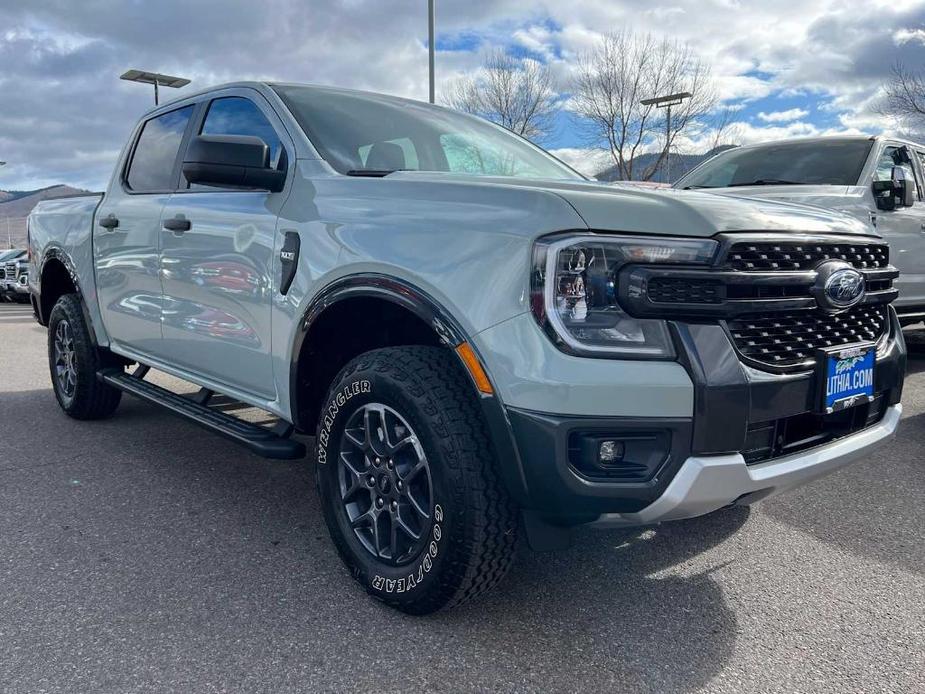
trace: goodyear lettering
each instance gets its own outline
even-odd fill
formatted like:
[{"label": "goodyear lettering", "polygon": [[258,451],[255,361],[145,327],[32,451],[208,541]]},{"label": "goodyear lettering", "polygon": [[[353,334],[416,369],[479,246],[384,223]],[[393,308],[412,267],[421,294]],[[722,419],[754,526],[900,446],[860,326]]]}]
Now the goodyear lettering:
[{"label": "goodyear lettering", "polygon": [[444,514],[441,505],[434,505],[434,517],[435,521],[432,532],[432,538],[422,559],[417,568],[406,576],[397,580],[387,579],[378,575],[372,577],[371,584],[374,589],[388,593],[402,593],[410,590],[423,581],[424,576],[433,569],[433,560],[437,557],[439,550],[439,544],[442,537],[442,528],[440,524],[443,520]]}]

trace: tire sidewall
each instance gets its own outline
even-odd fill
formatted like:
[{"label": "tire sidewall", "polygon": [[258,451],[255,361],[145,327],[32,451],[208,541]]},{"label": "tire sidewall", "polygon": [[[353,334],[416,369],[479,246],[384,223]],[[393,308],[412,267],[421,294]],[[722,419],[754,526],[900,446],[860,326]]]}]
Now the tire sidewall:
[{"label": "tire sidewall", "polygon": [[[453,539],[457,532],[452,523],[460,515],[454,512],[459,501],[450,493],[454,486],[450,471],[444,462],[440,444],[435,435],[431,419],[405,390],[405,386],[376,371],[362,367],[341,376],[334,383],[320,415],[316,442],[317,452],[316,473],[325,519],[341,555],[355,577],[372,595],[394,603],[417,601],[433,592],[442,581],[447,563],[452,561]],[[340,445],[346,423],[355,411],[372,402],[384,404],[396,410],[413,429],[427,457],[432,486],[431,523],[428,531],[430,540],[411,561],[400,566],[393,566],[378,560],[362,545],[349,525],[341,500],[338,478],[338,461]]]}]

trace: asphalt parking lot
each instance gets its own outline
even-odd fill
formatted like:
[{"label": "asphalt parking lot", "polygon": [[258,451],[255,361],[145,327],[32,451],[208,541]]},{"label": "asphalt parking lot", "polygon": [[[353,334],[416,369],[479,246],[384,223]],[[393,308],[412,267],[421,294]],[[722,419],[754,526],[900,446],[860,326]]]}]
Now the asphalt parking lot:
[{"label": "asphalt parking lot", "polygon": [[925,683],[925,346],[911,356],[899,439],[865,462],[795,492],[740,511],[637,531],[581,531],[571,551],[539,555],[521,546],[515,568],[500,588],[475,604],[427,618],[404,617],[368,599],[345,573],[326,534],[312,482],[312,462],[268,462],[140,401],[126,397],[113,420],[91,423],[72,422],[58,410],[48,379],[44,332],[26,307],[0,304],[0,692],[205,692],[468,690],[492,691],[739,692],[747,691],[922,692]]}]

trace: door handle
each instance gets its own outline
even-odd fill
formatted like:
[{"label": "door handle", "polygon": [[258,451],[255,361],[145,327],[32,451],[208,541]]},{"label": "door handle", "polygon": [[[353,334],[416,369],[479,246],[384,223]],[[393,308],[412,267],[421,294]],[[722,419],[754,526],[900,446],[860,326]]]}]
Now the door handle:
[{"label": "door handle", "polygon": [[191,226],[190,220],[180,217],[175,217],[164,220],[163,225],[164,229],[175,232],[184,232],[190,230]]},{"label": "door handle", "polygon": [[105,217],[101,218],[98,222],[100,226],[106,229],[111,231],[119,226],[119,220],[112,214],[110,214]]}]

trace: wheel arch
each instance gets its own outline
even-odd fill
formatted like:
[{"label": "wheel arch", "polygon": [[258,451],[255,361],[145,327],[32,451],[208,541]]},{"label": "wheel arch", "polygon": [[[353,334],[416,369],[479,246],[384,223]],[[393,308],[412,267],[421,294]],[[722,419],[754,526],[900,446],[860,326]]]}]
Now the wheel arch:
[{"label": "wheel arch", "polygon": [[[461,323],[435,299],[425,291],[404,280],[381,274],[356,274],[336,280],[322,290],[311,302],[300,320],[290,355],[289,389],[293,423],[302,431],[313,432],[319,411],[331,381],[350,359],[369,349],[410,344],[427,344],[444,347],[453,351],[460,366],[470,379],[480,403],[501,468],[502,477],[515,499],[524,499],[527,493],[526,482],[508,418],[496,389],[490,394],[480,393],[469,369],[457,348],[465,344],[475,349]],[[337,331],[346,319],[350,333],[344,341],[349,343],[366,323],[355,320],[356,311],[374,307],[374,314],[368,317],[375,327],[385,324],[394,331],[369,342],[360,340],[333,359],[323,357],[325,346],[339,343],[345,336]],[[489,382],[493,383],[482,359],[475,354]],[[323,372],[312,371],[312,362],[325,364]]]},{"label": "wheel arch", "polygon": [[[310,403],[306,401],[306,385],[319,402],[325,393],[317,394],[318,390],[326,391],[328,383],[306,383],[306,364],[316,350],[326,346],[319,342],[325,337],[325,329],[334,316],[348,316],[371,306],[392,307],[405,319],[413,318],[417,325],[405,324],[412,334],[427,338],[426,343],[454,348],[466,341],[466,334],[458,322],[435,300],[425,292],[402,280],[379,274],[358,274],[336,280],[324,288],[311,302],[300,320],[290,354],[289,382],[294,422],[301,428],[309,430],[313,427],[315,413]],[[359,328],[359,321],[354,321],[351,328]],[[342,363],[331,376],[341,369]],[[381,344],[377,346],[393,346],[388,344]],[[373,319],[368,313],[366,318]]]},{"label": "wheel arch", "polygon": [[69,293],[75,293],[83,299],[79,277],[74,264],[70,257],[63,249],[52,247],[47,250],[40,265],[36,285],[38,289],[37,304],[40,324],[47,326],[51,311],[58,299],[63,295]]}]

